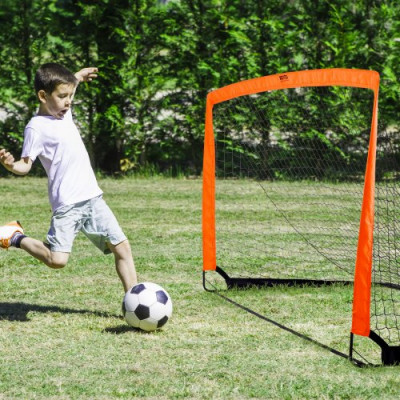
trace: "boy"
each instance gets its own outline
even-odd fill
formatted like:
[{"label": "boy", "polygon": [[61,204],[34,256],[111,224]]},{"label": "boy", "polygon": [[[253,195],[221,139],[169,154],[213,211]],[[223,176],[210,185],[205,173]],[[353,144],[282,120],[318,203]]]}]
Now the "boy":
[{"label": "boy", "polygon": [[26,236],[19,222],[15,221],[0,227],[0,247],[7,248],[13,246],[24,250],[51,268],[63,268],[67,263],[75,237],[80,230],[103,252],[114,254],[116,269],[124,288],[125,292],[138,282],[130,245],[112,212],[102,198],[102,191],[99,187],[90,163],[89,157],[78,130],[72,118],[71,107],[74,95],[79,82],[90,81],[97,76],[98,68],[85,68],[74,74],[59,64],[50,63],[40,66],[35,77],[35,89],[39,102],[39,110],[25,128],[21,159],[17,162],[12,155],[4,149],[0,149],[0,162],[9,171],[19,175],[27,175],[35,159],[39,158],[48,176],[48,194],[53,213],[46,243]]}]

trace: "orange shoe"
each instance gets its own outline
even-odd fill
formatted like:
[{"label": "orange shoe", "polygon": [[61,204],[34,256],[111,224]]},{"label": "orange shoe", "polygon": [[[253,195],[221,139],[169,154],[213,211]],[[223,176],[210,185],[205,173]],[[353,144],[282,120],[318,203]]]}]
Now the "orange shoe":
[{"label": "orange shoe", "polygon": [[24,233],[23,229],[21,225],[18,221],[12,221],[5,225],[0,227],[0,247],[3,248],[7,249],[10,247],[11,243],[11,239],[13,235],[17,232]]}]

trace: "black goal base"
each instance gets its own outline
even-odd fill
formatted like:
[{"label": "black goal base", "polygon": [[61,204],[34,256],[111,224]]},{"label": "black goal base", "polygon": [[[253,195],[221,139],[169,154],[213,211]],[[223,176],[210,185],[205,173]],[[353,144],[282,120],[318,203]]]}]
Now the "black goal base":
[{"label": "black goal base", "polygon": [[386,343],[380,336],[373,331],[371,331],[369,337],[371,339],[377,344],[381,347],[381,356],[382,364],[389,366],[396,365],[400,365],[400,346],[391,346]]},{"label": "black goal base", "polygon": [[[215,271],[224,279],[227,287],[227,289],[244,289],[252,287],[272,287],[280,285],[291,287],[296,286],[327,286],[337,284],[352,285],[353,281],[335,280],[320,280],[312,279],[286,278],[262,278],[240,277],[231,277],[221,268],[217,266]],[[203,285],[206,290],[208,290],[205,285],[205,273],[203,270]]]},{"label": "black goal base", "polygon": [[385,365],[400,365],[400,346],[388,346],[386,349],[382,349],[382,363]]}]

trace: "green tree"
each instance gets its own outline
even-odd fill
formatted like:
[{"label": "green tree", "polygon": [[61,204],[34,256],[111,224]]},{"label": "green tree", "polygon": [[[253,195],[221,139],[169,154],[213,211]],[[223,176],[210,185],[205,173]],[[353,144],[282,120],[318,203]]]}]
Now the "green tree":
[{"label": "green tree", "polygon": [[[47,34],[48,30],[46,24],[39,23],[39,21],[46,21],[49,15],[48,8],[55,4],[55,0],[44,0],[41,4],[37,1],[31,0],[3,0],[0,6],[0,36],[1,40],[0,55],[2,61],[0,65],[0,146],[5,147],[15,153],[21,150],[22,138],[22,133],[26,124],[33,114],[37,106],[37,102],[33,87],[34,72],[38,65],[41,56],[45,51]],[[32,18],[33,14],[37,18]]]},{"label": "green tree", "polygon": [[[75,115],[95,168],[108,172],[125,171],[153,165],[159,169],[187,170],[196,173],[201,172],[205,104],[207,95],[211,90],[240,80],[287,71],[336,67],[374,69],[381,73],[380,120],[394,132],[398,131],[399,76],[400,30],[400,4],[394,0],[332,0],[324,2],[304,0],[220,0],[2,0],[0,4],[0,56],[0,144],[17,153],[21,150],[23,128],[34,113],[37,103],[33,89],[34,73],[40,64],[50,61],[61,62],[73,70],[86,66],[98,66],[100,71],[99,79],[89,84],[82,84],[76,99]],[[263,140],[269,142],[268,131]]]}]

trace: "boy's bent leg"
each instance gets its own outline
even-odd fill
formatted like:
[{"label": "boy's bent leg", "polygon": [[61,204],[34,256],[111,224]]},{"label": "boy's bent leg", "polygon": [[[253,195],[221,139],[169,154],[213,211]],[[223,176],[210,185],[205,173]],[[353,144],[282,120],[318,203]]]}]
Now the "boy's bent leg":
[{"label": "boy's bent leg", "polygon": [[115,259],[115,264],[118,275],[123,285],[125,293],[133,286],[137,284],[137,276],[130,245],[128,240],[124,240],[124,241],[116,245],[112,245],[111,243],[106,243],[114,255]]},{"label": "boy's bent leg", "polygon": [[29,237],[24,237],[20,243],[20,248],[24,250],[35,258],[44,263],[49,267],[54,269],[58,269],[63,268],[67,264],[69,257],[69,253],[61,252],[52,252],[48,245],[36,239]]}]

